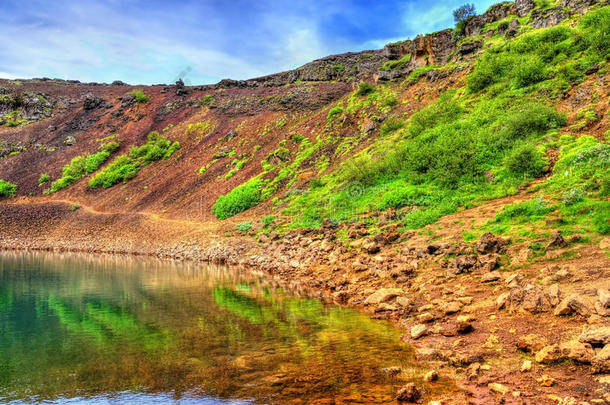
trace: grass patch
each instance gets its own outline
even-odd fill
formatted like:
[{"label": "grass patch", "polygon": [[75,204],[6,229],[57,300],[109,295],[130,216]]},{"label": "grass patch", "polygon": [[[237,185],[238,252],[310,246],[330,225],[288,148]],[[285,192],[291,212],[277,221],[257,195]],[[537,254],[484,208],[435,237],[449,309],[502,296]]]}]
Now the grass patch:
[{"label": "grass patch", "polygon": [[14,184],[2,179],[0,179],[0,197],[8,197],[16,193],[17,189],[17,185]]}]

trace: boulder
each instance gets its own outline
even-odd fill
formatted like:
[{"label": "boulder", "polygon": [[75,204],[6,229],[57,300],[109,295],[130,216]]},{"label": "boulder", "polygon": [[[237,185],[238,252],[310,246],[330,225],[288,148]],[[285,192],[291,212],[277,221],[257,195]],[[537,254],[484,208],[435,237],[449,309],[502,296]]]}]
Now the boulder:
[{"label": "boulder", "polygon": [[388,302],[404,292],[400,289],[394,288],[383,288],[376,291],[365,299],[365,304],[373,305],[381,303]]},{"label": "boulder", "polygon": [[481,239],[477,243],[475,246],[476,251],[481,254],[496,253],[500,252],[508,243],[507,240],[488,232],[482,235]]},{"label": "boulder", "polygon": [[399,401],[411,402],[415,402],[419,401],[423,394],[422,390],[417,387],[414,383],[409,383],[401,388],[396,395],[396,400]]},{"label": "boulder", "polygon": [[562,236],[560,232],[558,231],[552,235],[551,240],[547,245],[547,249],[552,248],[563,248],[568,246],[568,244]]},{"label": "boulder", "polygon": [[577,294],[571,294],[571,295],[562,300],[557,306],[554,312],[555,316],[569,315],[573,313],[576,313],[584,317],[588,317],[592,312],[591,308],[589,304],[585,298]]},{"label": "boulder", "polygon": [[565,357],[558,345],[554,344],[552,345],[546,346],[537,353],[536,352],[535,358],[536,362],[543,364],[551,364],[559,361],[565,358]]},{"label": "boulder", "polygon": [[597,292],[600,305],[604,308],[610,308],[610,292],[608,289],[604,289],[600,288]]},{"label": "boulder", "polygon": [[604,327],[591,328],[582,333],[579,338],[578,341],[583,343],[587,343],[595,347],[599,347],[607,345],[610,343],[610,326],[602,326]]},{"label": "boulder", "polygon": [[514,6],[513,7],[515,14],[516,14],[520,17],[524,17],[528,15],[532,9],[536,7],[534,0],[515,0]]},{"label": "boulder", "polygon": [[592,367],[592,371],[595,373],[610,373],[610,345],[607,345],[593,357],[591,361]]},{"label": "boulder", "polygon": [[362,248],[363,250],[369,254],[374,254],[379,252],[380,251],[380,247],[378,243],[374,240],[372,239],[368,239],[363,243]]},{"label": "boulder", "polygon": [[91,110],[96,109],[100,107],[104,104],[104,99],[101,97],[95,96],[91,93],[87,93],[84,100],[83,104],[83,108],[86,110]]},{"label": "boulder", "polygon": [[411,337],[414,339],[418,339],[423,336],[427,334],[427,329],[426,325],[422,324],[418,324],[418,325],[413,326],[410,331]]},{"label": "boulder", "polygon": [[502,384],[498,383],[489,383],[488,386],[489,390],[497,394],[504,395],[505,395],[510,391],[509,388]]},{"label": "boulder", "polygon": [[466,256],[461,256],[456,259],[454,267],[456,271],[456,274],[464,273],[469,272],[473,270],[477,263],[477,256],[473,255]]},{"label": "boulder", "polygon": [[548,345],[548,341],[545,337],[535,334],[529,334],[524,336],[520,336],[516,344],[517,348],[523,351],[528,352],[538,352],[543,348]]},{"label": "boulder", "polygon": [[591,345],[577,341],[576,339],[571,341],[560,343],[560,349],[565,357],[580,363],[590,363],[595,353],[591,346]]},{"label": "boulder", "polygon": [[509,305],[512,307],[519,307],[531,313],[547,312],[550,308],[550,302],[540,288],[532,284],[528,284],[523,287],[519,286],[511,289],[505,305]]},{"label": "boulder", "polygon": [[499,281],[501,278],[500,274],[497,272],[487,272],[489,273],[485,273],[481,278],[481,282],[485,283],[489,283]]},{"label": "boulder", "polygon": [[439,378],[438,372],[434,370],[431,371],[424,375],[424,381],[429,382],[433,382],[438,380]]},{"label": "boulder", "polygon": [[532,366],[532,362],[529,360],[524,360],[521,366],[520,371],[523,372],[527,372],[531,370]]}]

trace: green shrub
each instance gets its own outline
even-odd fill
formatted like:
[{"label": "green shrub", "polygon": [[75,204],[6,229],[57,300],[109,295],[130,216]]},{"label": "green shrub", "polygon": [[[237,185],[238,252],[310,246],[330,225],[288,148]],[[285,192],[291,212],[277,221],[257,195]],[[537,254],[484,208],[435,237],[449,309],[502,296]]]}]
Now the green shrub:
[{"label": "green shrub", "polygon": [[535,56],[524,57],[516,64],[514,72],[515,82],[516,87],[520,88],[529,86],[539,82],[545,80],[547,76],[545,64],[539,57]]},{"label": "green shrub", "polygon": [[39,178],[39,186],[41,186],[46,183],[50,180],[50,176],[46,173],[42,173]]},{"label": "green shrub", "polygon": [[523,202],[511,204],[504,207],[503,211],[496,215],[496,216],[492,222],[499,223],[505,222],[514,223],[520,223],[533,222],[540,219],[556,209],[543,200],[539,198],[538,199],[528,200]]},{"label": "green shrub", "polygon": [[249,231],[252,227],[252,222],[248,221],[240,223],[236,225],[236,227],[238,231],[242,232],[246,232]]},{"label": "green shrub", "polygon": [[585,194],[583,190],[579,188],[574,188],[564,192],[562,195],[562,203],[568,206],[576,204],[584,200]]},{"label": "green shrub", "polygon": [[269,215],[262,218],[261,221],[262,222],[264,227],[267,228],[272,224],[275,218],[273,215]]},{"label": "green shrub", "polygon": [[342,107],[338,107],[338,106],[329,110],[327,117],[328,120],[330,120],[334,117],[340,114],[344,111]]},{"label": "green shrub", "polygon": [[16,193],[17,189],[17,185],[14,184],[9,182],[2,179],[0,179],[0,197],[8,197]]},{"label": "green shrub", "polygon": [[294,143],[298,144],[302,142],[305,138],[305,137],[295,132],[291,135],[291,139]]},{"label": "green shrub", "polygon": [[263,182],[258,178],[254,178],[234,188],[232,191],[225,195],[219,197],[212,208],[212,212],[218,219],[223,220],[242,212],[260,203],[261,199],[261,187],[263,186]]},{"label": "green shrub", "polygon": [[148,135],[146,144],[138,147],[133,145],[128,154],[117,156],[112,163],[91,178],[88,185],[92,188],[97,188],[101,187],[108,188],[120,182],[125,182],[136,176],[140,169],[155,161],[171,157],[180,147],[179,143],[170,141],[155,131],[153,131]]},{"label": "green shrub", "polygon": [[387,119],[386,119],[382,125],[381,126],[380,131],[383,136],[387,135],[396,131],[404,127],[405,125],[404,121],[403,121],[396,117],[391,117]]},{"label": "green shrub", "polygon": [[345,70],[345,66],[342,64],[337,64],[332,66],[333,70],[339,74],[343,73]]},{"label": "green shrub", "polygon": [[508,157],[506,163],[506,167],[512,174],[520,176],[529,176],[535,178],[541,176],[544,172],[547,162],[544,156],[540,151],[528,144],[524,144],[513,151]]},{"label": "green shrub", "polygon": [[208,106],[214,103],[215,100],[214,95],[210,94],[205,94],[200,100],[201,105],[204,106]]},{"label": "green shrub", "polygon": [[94,154],[82,156],[78,156],[72,159],[70,163],[63,167],[62,172],[62,177],[52,183],[48,191],[50,193],[58,191],[73,184],[80,179],[98,169],[111,155],[115,151],[119,148],[119,143],[114,141],[101,145],[100,151]]},{"label": "green shrub", "polygon": [[365,96],[369,94],[373,93],[377,90],[376,89],[374,85],[368,82],[362,82],[359,84],[359,88],[354,95],[359,96]]},{"label": "green shrub", "polygon": [[404,68],[411,59],[411,54],[407,54],[401,58],[397,60],[391,60],[386,62],[381,66],[379,70],[385,71],[398,70]]},{"label": "green shrub", "polygon": [[135,89],[137,90],[133,90],[128,94],[132,95],[137,103],[145,103],[149,101],[150,97],[150,96],[146,94],[143,90],[139,89]]}]

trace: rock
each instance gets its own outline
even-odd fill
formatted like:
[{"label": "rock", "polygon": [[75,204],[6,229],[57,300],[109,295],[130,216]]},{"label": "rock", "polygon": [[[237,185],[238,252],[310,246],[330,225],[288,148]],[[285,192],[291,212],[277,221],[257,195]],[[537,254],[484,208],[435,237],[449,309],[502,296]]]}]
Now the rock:
[{"label": "rock", "polygon": [[422,390],[418,388],[415,384],[409,383],[401,388],[397,393],[395,398],[399,401],[410,402],[415,402],[419,400],[423,394]]},{"label": "rock", "polygon": [[592,367],[592,371],[595,373],[610,373],[610,345],[607,345],[593,357],[591,361]]},{"label": "rock", "polygon": [[508,244],[507,240],[488,232],[488,233],[483,234],[480,240],[475,246],[476,251],[481,254],[494,253],[498,253]]},{"label": "rock", "polygon": [[220,159],[226,157],[231,151],[232,150],[227,147],[221,147],[213,156],[212,158],[215,159]]},{"label": "rock", "polygon": [[547,312],[550,308],[550,302],[540,288],[532,284],[528,284],[523,287],[516,287],[511,289],[507,301],[507,305],[509,304],[514,307],[519,307],[531,313]]},{"label": "rock", "polygon": [[383,288],[379,289],[372,294],[365,300],[365,304],[372,305],[381,303],[388,302],[399,295],[403,294],[403,290],[395,288]]},{"label": "rock", "polygon": [[594,347],[599,347],[607,345],[610,343],[610,326],[604,326],[602,327],[589,329],[582,333],[579,338],[578,341],[583,343],[587,343]]},{"label": "rock", "polygon": [[501,395],[505,395],[510,391],[509,388],[502,384],[498,383],[488,383],[488,388],[493,392]]},{"label": "rock", "polygon": [[514,10],[515,13],[520,17],[524,17],[528,15],[530,11],[536,7],[534,0],[515,0],[515,2],[513,6]]},{"label": "rock", "polygon": [[467,55],[475,52],[481,48],[482,46],[482,42],[478,41],[474,41],[476,42],[467,43],[460,46],[459,51],[461,55]]},{"label": "rock", "polygon": [[505,283],[511,288],[517,287],[525,277],[521,274],[519,273],[515,273],[505,278]]},{"label": "rock", "polygon": [[131,106],[135,101],[135,96],[129,93],[127,93],[123,95],[121,99],[121,107],[124,108]]},{"label": "rock", "polygon": [[398,297],[396,300],[396,304],[400,307],[406,308],[410,308],[412,305],[412,303],[410,299],[406,297]]},{"label": "rock", "polygon": [[371,120],[371,121],[366,122],[363,127],[363,131],[365,134],[371,132],[375,130],[375,122]]},{"label": "rock", "polygon": [[468,315],[461,315],[457,317],[457,320],[456,329],[459,334],[464,334],[472,332],[474,329],[472,322],[474,319],[472,316]]},{"label": "rock", "polygon": [[462,307],[462,306],[459,302],[453,301],[443,305],[442,310],[445,315],[449,315],[454,314],[460,311]]},{"label": "rock", "polygon": [[597,290],[599,302],[603,308],[610,308],[610,291],[606,289],[601,289],[601,288]]},{"label": "rock", "polygon": [[523,351],[528,352],[532,352],[532,353],[540,351],[543,348],[548,345],[548,341],[545,337],[535,334],[529,334],[524,336],[520,336],[516,344],[517,348]]},{"label": "rock", "polygon": [[552,235],[551,240],[547,245],[547,249],[552,248],[563,248],[568,246],[568,244],[562,236],[560,232],[558,231]]},{"label": "rock", "polygon": [[548,295],[550,303],[554,306],[558,305],[561,299],[561,295],[558,284],[553,284],[549,289]]},{"label": "rock", "polygon": [[546,346],[537,353],[536,352],[535,358],[536,362],[543,364],[551,364],[561,360],[565,358],[563,354],[558,345],[554,344],[552,345]]},{"label": "rock", "polygon": [[513,19],[509,24],[506,30],[505,35],[507,37],[514,37],[519,31],[519,29],[520,23],[518,19]]},{"label": "rock", "polygon": [[434,370],[431,371],[424,375],[424,381],[429,382],[437,381],[439,378],[438,372]]},{"label": "rock", "polygon": [[101,107],[104,103],[104,99],[101,97],[95,96],[91,93],[86,93],[85,98],[83,105],[84,110],[92,110]]},{"label": "rock", "polygon": [[554,385],[556,381],[555,379],[545,374],[538,378],[537,379],[541,386],[546,387],[550,387]]},{"label": "rock", "polygon": [[423,336],[427,334],[427,329],[426,325],[422,324],[419,324],[412,327],[410,333],[412,338],[414,339],[418,339]]},{"label": "rock", "polygon": [[466,256],[461,256],[456,259],[455,264],[456,273],[458,274],[472,271],[477,263],[477,256],[473,255]]},{"label": "rock", "polygon": [[610,250],[610,237],[607,237],[600,241],[599,246],[601,250]]},{"label": "rock", "polygon": [[391,366],[393,367],[383,368],[381,370],[382,372],[391,376],[395,376],[401,373],[402,369],[401,368],[396,366]]},{"label": "rock", "polygon": [[465,372],[466,378],[470,380],[473,380],[477,378],[481,367],[480,363],[476,362],[470,364],[467,368]]},{"label": "rock", "polygon": [[496,308],[499,309],[503,309],[508,301],[510,294],[511,293],[507,292],[499,295],[496,300]]},{"label": "rock", "polygon": [[71,146],[75,144],[76,142],[76,140],[74,136],[68,135],[70,136],[67,136],[63,143],[68,146]]},{"label": "rock", "polygon": [[591,314],[591,309],[588,302],[584,298],[577,294],[571,294],[571,295],[562,300],[557,306],[554,312],[555,316],[569,315],[573,313],[576,313],[582,316],[586,317]]},{"label": "rock", "polygon": [[499,274],[496,272],[488,272],[483,275],[481,279],[481,282],[485,283],[489,283],[499,281],[501,278],[500,274]]},{"label": "rock", "polygon": [[436,318],[432,313],[428,312],[424,312],[424,313],[418,315],[417,317],[418,321],[424,323],[428,323],[435,320]]},{"label": "rock", "polygon": [[591,345],[574,340],[572,341],[564,342],[560,344],[560,349],[565,357],[580,363],[590,363],[595,353],[592,348]]},{"label": "rock", "polygon": [[487,271],[490,272],[494,270],[498,267],[499,263],[499,257],[501,257],[497,254],[489,254],[487,255],[483,255],[478,258],[480,264],[482,269]]},{"label": "rock", "polygon": [[524,360],[521,366],[520,371],[523,372],[528,372],[531,370],[532,366],[532,362],[529,360]]},{"label": "rock", "polygon": [[379,252],[380,251],[380,247],[378,243],[372,239],[369,239],[363,243],[362,248],[364,251],[370,254],[374,254]]}]

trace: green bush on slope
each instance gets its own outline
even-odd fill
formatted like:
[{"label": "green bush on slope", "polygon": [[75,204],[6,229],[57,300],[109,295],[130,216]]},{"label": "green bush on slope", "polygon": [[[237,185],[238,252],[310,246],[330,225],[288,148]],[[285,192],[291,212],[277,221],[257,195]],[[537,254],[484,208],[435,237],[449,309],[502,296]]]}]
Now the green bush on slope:
[{"label": "green bush on slope", "polygon": [[148,136],[147,141],[143,146],[133,146],[130,150],[128,154],[117,156],[112,163],[91,178],[88,185],[92,188],[108,188],[121,182],[125,182],[136,176],[140,169],[155,161],[171,157],[180,147],[179,143],[170,141],[156,131],[152,131]]},{"label": "green bush on slope", "polygon": [[8,197],[16,193],[17,189],[17,185],[14,184],[9,182],[2,179],[0,179],[0,197]]}]

